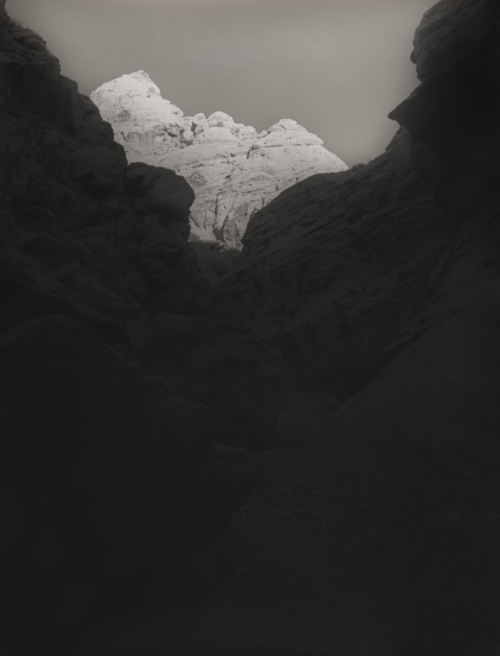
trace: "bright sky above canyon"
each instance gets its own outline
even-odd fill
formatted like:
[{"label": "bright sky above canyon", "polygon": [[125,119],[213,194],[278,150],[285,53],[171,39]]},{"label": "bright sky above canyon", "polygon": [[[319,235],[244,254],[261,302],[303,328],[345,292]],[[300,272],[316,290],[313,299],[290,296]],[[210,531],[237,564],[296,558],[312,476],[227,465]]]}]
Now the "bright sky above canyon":
[{"label": "bright sky above canyon", "polygon": [[162,95],[176,105],[187,115],[225,111],[237,122],[253,126],[260,131],[283,118],[292,118],[322,139],[325,146],[350,165],[367,161],[382,152],[398,127],[386,115],[418,85],[414,65],[410,62],[413,34],[423,14],[436,0],[7,0],[7,10],[11,16],[41,34],[51,50],[61,61],[63,74],[77,81],[81,92],[87,94],[103,83],[126,73],[145,70],[160,88]]}]

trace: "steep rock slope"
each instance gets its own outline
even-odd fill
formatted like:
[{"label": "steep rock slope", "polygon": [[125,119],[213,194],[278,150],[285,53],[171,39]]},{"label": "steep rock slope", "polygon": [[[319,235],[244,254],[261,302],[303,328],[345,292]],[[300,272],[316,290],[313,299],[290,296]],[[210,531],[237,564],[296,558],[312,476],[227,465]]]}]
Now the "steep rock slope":
[{"label": "steep rock slope", "polygon": [[259,134],[253,127],[235,123],[229,115],[219,111],[207,117],[201,112],[193,117],[184,116],[181,110],[161,97],[159,89],[143,70],[103,84],[91,94],[91,99],[98,106],[102,116],[112,125],[118,142],[124,146],[128,159],[166,167],[185,177],[194,190],[196,198],[191,209],[191,239],[212,241],[217,240],[231,246],[239,247],[250,217],[287,187],[313,174],[341,171],[348,168],[338,157],[325,149],[320,139],[290,119],[284,119]]},{"label": "steep rock slope", "polygon": [[435,184],[445,169],[429,146],[413,138],[402,128],[383,153],[368,164],[344,173],[314,176],[288,189],[251,219],[243,243],[243,249],[231,273],[221,278],[217,286],[216,316],[244,322],[265,339],[279,348],[285,357],[288,383],[291,387],[332,389],[342,401],[379,366],[379,355],[406,322],[424,287],[430,271],[451,239],[451,232],[440,224],[434,197]]},{"label": "steep rock slope", "polygon": [[[437,54],[426,53],[420,67],[423,82],[413,95],[391,113],[394,118],[432,146],[449,165],[449,172],[440,185],[439,197],[443,207],[443,219],[454,229],[455,237],[432,274],[412,319],[387,349],[390,363],[379,372],[373,381],[339,409],[338,417],[344,422],[384,430],[395,436],[427,441],[445,447],[452,445],[500,458],[498,391],[500,387],[499,314],[500,186],[500,9],[497,3],[461,0],[454,3],[440,3],[424,16],[422,25],[417,31],[415,58],[418,63],[422,53],[419,46],[423,31],[438,33],[442,11],[446,12],[446,29],[454,28],[449,52],[439,39],[436,43]],[[453,47],[457,43],[463,43],[463,55]],[[422,74],[422,65],[434,65]]]}]

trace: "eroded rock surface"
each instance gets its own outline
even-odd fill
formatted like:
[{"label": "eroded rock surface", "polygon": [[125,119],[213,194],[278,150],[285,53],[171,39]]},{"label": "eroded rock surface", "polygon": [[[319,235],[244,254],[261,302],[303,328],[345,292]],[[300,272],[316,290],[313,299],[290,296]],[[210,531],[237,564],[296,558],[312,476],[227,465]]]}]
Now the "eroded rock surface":
[{"label": "eroded rock surface", "polygon": [[498,324],[500,277],[498,266],[500,204],[499,189],[500,133],[500,36],[497,2],[443,1],[426,13],[415,37],[414,54],[422,84],[389,115],[402,126],[386,153],[358,170],[335,176],[316,176],[286,191],[250,221],[241,255],[218,283],[217,316],[242,320],[283,352],[290,385],[329,386],[342,404],[336,417],[355,429],[381,431],[396,438],[424,441],[444,448],[500,458],[498,402]]},{"label": "eroded rock surface", "polygon": [[[452,447],[500,458],[498,389],[500,385],[498,335],[500,275],[498,254],[500,246],[500,169],[500,110],[500,31],[491,16],[499,9],[496,3],[462,0],[454,3],[440,3],[434,9],[447,12],[449,26],[453,26],[456,42],[464,44],[462,53],[450,67],[447,61],[404,102],[391,113],[393,117],[432,146],[448,165],[448,173],[441,183],[439,193],[443,219],[454,231],[455,237],[432,274],[411,320],[387,348],[386,356],[390,361],[366,387],[339,409],[339,418],[345,422],[386,431],[391,435],[426,441],[447,448]],[[477,34],[480,24],[486,37],[471,41],[470,34]],[[425,28],[433,14],[428,12],[417,35]],[[435,45],[437,63],[442,49],[440,42]]]},{"label": "eroded rock surface", "polygon": [[414,48],[410,59],[416,64],[417,74],[420,80],[425,80],[447,67],[452,66],[455,62],[478,46],[482,41],[495,34],[500,22],[500,8],[496,0],[477,0],[473,2],[466,2],[446,0],[441,0],[425,13],[419,26],[416,30],[414,40]]},{"label": "eroded rock surface", "polygon": [[2,267],[24,284],[33,285],[82,309],[93,309],[107,316],[122,319],[142,316],[145,311],[171,311],[197,315],[204,314],[211,304],[208,285],[199,273],[195,257],[187,243],[189,232],[189,208],[195,196],[185,180],[171,171],[129,167],[123,148],[114,141],[111,126],[102,120],[92,100],[78,93],[77,84],[61,75],[59,62],[46,48],[45,42],[31,30],[19,27],[6,17],[0,26],[1,132],[0,156],[2,176],[2,234],[0,258]]},{"label": "eroded rock surface", "polygon": [[[169,559],[222,532],[254,485],[257,472],[254,457],[243,446],[262,450],[273,429],[281,404],[274,394],[281,368],[280,357],[247,330],[205,318],[211,311],[210,289],[189,246],[189,213],[195,194],[184,178],[165,168],[127,162],[123,148],[113,140],[113,132],[91,100],[79,94],[76,83],[60,75],[59,63],[36,33],[14,24],[6,14],[0,16],[0,373],[2,428],[1,524],[0,615],[3,636],[17,655],[47,648],[54,654],[67,654],[79,620],[83,622],[99,585],[155,559]],[[154,333],[154,348],[160,353],[152,368],[148,358],[152,319],[159,321],[162,334]]]},{"label": "eroded rock surface", "polygon": [[320,139],[292,120],[284,119],[259,134],[251,127],[236,123],[229,115],[219,111],[207,117],[201,112],[193,117],[184,116],[181,110],[161,97],[159,89],[143,70],[110,81],[97,89],[90,95],[104,118],[113,126],[116,140],[124,146],[129,162],[139,161],[166,167],[185,177],[195,191],[196,199],[191,209],[191,232],[193,240],[217,240],[231,246],[239,247],[250,217],[287,187],[314,174],[341,171],[348,168],[338,157],[325,149]]},{"label": "eroded rock surface", "polygon": [[293,387],[333,389],[340,399],[345,398],[379,366],[378,358],[384,347],[405,324],[417,302],[432,268],[451,239],[451,231],[442,227],[434,198],[435,183],[446,169],[429,146],[414,139],[403,128],[394,138],[384,153],[368,164],[347,172],[314,176],[288,189],[252,218],[243,241],[243,249],[231,272],[222,277],[217,285],[216,316],[243,322],[263,338],[278,347],[284,355],[289,386]]},{"label": "eroded rock surface", "polygon": [[[131,346],[125,324],[133,320],[140,323],[158,315],[175,324],[175,315],[211,316],[210,286],[199,270],[195,254],[189,246],[189,215],[195,193],[183,177],[170,170],[141,163],[128,164],[123,148],[113,140],[113,132],[91,100],[78,93],[77,84],[60,76],[58,60],[46,50],[45,42],[31,30],[17,26],[7,17],[0,26],[0,46],[4,55],[0,67],[4,88],[0,98],[2,139],[0,145],[1,179],[0,265],[1,291],[0,327],[4,332],[27,320],[62,313],[89,324],[111,345]],[[271,384],[252,395],[254,419],[242,415],[238,431],[233,410],[227,406],[234,432],[225,434],[232,444],[245,434],[245,444],[260,442],[271,433],[280,407],[267,399]],[[238,408],[247,402],[246,372],[250,375],[245,358],[235,359],[232,368],[240,373],[232,379],[231,398]],[[209,330],[221,332],[221,344],[217,351],[222,361],[238,349],[230,330],[219,321]],[[261,347],[256,357],[264,367],[274,359],[267,347]],[[250,425],[258,426],[259,435],[250,439]],[[221,417],[220,400],[213,398],[213,407]],[[192,385],[195,375],[204,376],[203,370],[189,374]],[[52,79],[52,86],[39,80]],[[166,341],[163,351],[173,348]],[[187,327],[186,339],[192,335]]]}]

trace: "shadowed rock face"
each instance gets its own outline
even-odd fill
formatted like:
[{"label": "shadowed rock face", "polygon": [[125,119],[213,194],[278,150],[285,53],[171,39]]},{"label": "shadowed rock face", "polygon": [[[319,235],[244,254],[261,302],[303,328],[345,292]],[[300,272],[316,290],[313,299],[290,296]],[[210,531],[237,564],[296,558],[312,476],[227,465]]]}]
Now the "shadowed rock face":
[{"label": "shadowed rock face", "polygon": [[383,154],[368,164],[347,173],[314,176],[290,188],[252,218],[243,241],[243,249],[232,270],[217,285],[216,316],[246,323],[263,338],[278,347],[284,355],[289,386],[294,387],[332,389],[342,401],[379,366],[379,357],[383,349],[408,320],[430,273],[451,238],[451,232],[441,226],[434,198],[435,183],[446,169],[428,146],[410,137],[406,130],[400,130]]},{"label": "shadowed rock face", "polygon": [[255,483],[257,473],[254,458],[244,447],[260,451],[267,445],[282,404],[273,393],[280,379],[281,357],[248,330],[204,317],[211,314],[211,292],[189,245],[189,213],[195,194],[182,176],[163,168],[127,162],[123,148],[113,140],[113,132],[90,100],[78,93],[77,84],[60,75],[59,63],[35,32],[18,26],[0,12],[0,412],[2,416],[2,464],[0,521],[4,529],[0,543],[0,623],[16,654],[30,654],[49,642],[51,654],[66,654],[77,622],[84,622],[97,586],[154,558],[168,559],[212,538],[225,528]]},{"label": "shadowed rock face", "polygon": [[330,386],[342,403],[337,418],[359,429],[387,431],[396,437],[426,441],[444,447],[500,457],[498,400],[498,292],[500,285],[498,266],[500,203],[499,190],[500,130],[500,36],[498,3],[462,1],[440,3],[426,13],[416,33],[412,55],[423,83],[389,115],[403,126],[384,154],[363,168],[334,176],[315,176],[287,190],[252,218],[243,242],[243,251],[217,285],[216,316],[243,321],[283,352],[290,386]]},{"label": "shadowed rock face", "polygon": [[[175,315],[206,316],[211,314],[211,296],[208,282],[199,272],[196,257],[189,245],[189,214],[194,198],[193,190],[182,177],[167,169],[127,161],[122,147],[113,141],[113,132],[90,100],[78,93],[77,84],[60,76],[58,60],[47,51],[44,40],[30,30],[16,26],[7,16],[0,25],[1,60],[0,76],[3,81],[0,153],[1,170],[0,225],[1,330],[8,330],[29,319],[63,313],[91,325],[110,345],[121,344],[130,348],[130,339],[124,324],[133,320],[140,323],[154,316],[165,316],[162,326]],[[246,437],[241,446],[264,445],[265,436],[271,434],[280,405],[267,399],[273,385],[270,381],[265,391],[252,393],[258,437],[250,438],[248,415],[242,418],[239,432],[232,417],[232,426],[237,431],[224,434],[233,445],[237,435]],[[228,356],[238,350],[229,331],[219,321],[213,330],[226,334],[224,345],[217,350],[222,360],[232,357],[235,370],[240,366],[239,383],[234,376],[230,388],[235,407],[248,404],[245,372],[249,373],[245,357]],[[263,363],[276,359],[264,345],[255,358]],[[187,377],[193,386],[196,375],[201,375],[206,386],[211,374],[191,369]],[[212,396],[212,403],[219,417],[221,400]],[[193,341],[188,327],[185,339]],[[172,347],[166,341],[164,351]],[[213,359],[213,372],[218,367]]]},{"label": "shadowed rock face", "polygon": [[55,653],[64,653],[65,632],[90,608],[94,585],[154,558],[169,559],[223,531],[255,483],[257,470],[252,456],[246,450],[215,447],[211,443],[210,414],[201,407],[181,399],[169,398],[138,368],[110,350],[91,328],[69,317],[54,316],[25,323],[0,337],[0,376],[2,427],[2,559],[0,578],[8,609],[3,629],[18,648],[52,637]]},{"label": "shadowed rock face", "polygon": [[466,2],[442,0],[425,13],[419,26],[416,30],[413,44],[414,48],[410,59],[416,64],[417,74],[420,80],[426,80],[447,67],[452,66],[459,59],[465,56],[484,40],[496,33],[500,19],[500,6],[492,0],[476,0],[476,2]]},{"label": "shadowed rock face", "polygon": [[193,117],[184,116],[181,110],[161,97],[159,89],[144,71],[140,71],[113,80],[96,89],[91,95],[102,115],[113,127],[118,142],[124,146],[129,161],[139,161],[168,167],[186,178],[195,191],[196,199],[191,209],[191,239],[207,241],[216,240],[229,246],[239,248],[250,217],[287,187],[313,174],[342,171],[348,168],[338,157],[325,149],[320,139],[290,119],[284,119],[259,134],[253,127],[238,124],[224,112],[216,112],[207,118],[201,113]]},{"label": "shadowed rock face", "polygon": [[[176,173],[142,163],[129,164],[92,102],[79,94],[74,83],[60,75],[58,63],[35,33],[14,25],[0,13],[1,156],[0,289],[0,406],[2,429],[0,620],[17,653],[31,654],[50,641],[52,654],[65,654],[76,623],[84,620],[98,584],[158,558],[171,558],[222,531],[254,484],[257,473],[253,457],[242,446],[258,451],[266,447],[281,403],[272,393],[279,383],[284,357],[288,387],[331,388],[342,403],[337,418],[356,427],[495,456],[500,455],[498,435],[500,276],[499,115],[500,61],[494,2],[456,1],[427,13],[414,44],[423,84],[391,114],[403,126],[383,155],[353,171],[315,175],[286,190],[251,218],[240,257],[221,270],[212,320],[209,292],[187,243],[192,190]],[[429,37],[452,25],[450,42],[467,44],[460,56]]]},{"label": "shadowed rock face", "polygon": [[[446,6],[446,15],[458,42],[466,41],[463,56],[454,58],[453,66],[434,67],[432,78],[424,81],[411,97],[394,110],[392,116],[436,149],[450,168],[439,189],[443,220],[454,229],[455,237],[430,277],[413,317],[388,348],[386,354],[391,362],[379,372],[373,381],[339,409],[339,416],[344,422],[373,427],[403,437],[427,441],[445,447],[455,447],[496,457],[500,457],[498,394],[500,383],[499,372],[498,329],[500,274],[498,253],[500,248],[500,171],[498,167],[500,156],[500,30],[491,17],[499,12],[494,2],[462,2],[437,5],[436,12],[427,12],[418,36]],[[437,44],[439,57],[442,48]]]},{"label": "shadowed rock face", "polygon": [[481,208],[466,221],[438,268],[434,271],[415,317],[388,349],[389,364],[377,373],[374,380],[345,403],[338,411],[338,419],[359,428],[383,430],[397,437],[424,441],[437,446],[476,452],[500,458],[500,416],[498,408],[498,395],[500,387],[500,354],[498,337],[500,329],[500,269],[498,259],[500,244],[500,195],[487,207]]},{"label": "shadowed rock face", "polygon": [[197,315],[205,313],[210,305],[208,285],[198,271],[196,259],[187,243],[189,232],[189,209],[195,196],[184,179],[172,172],[141,169],[141,184],[137,182],[139,170],[129,167],[122,147],[114,142],[111,126],[102,120],[95,105],[78,91],[76,83],[61,76],[58,60],[47,51],[43,40],[30,30],[18,27],[5,18],[0,29],[0,46],[3,56],[0,64],[2,129],[0,152],[2,171],[2,226],[1,265],[23,283],[36,286],[81,308],[96,310],[107,316],[122,319],[142,316],[147,311],[178,311]]}]

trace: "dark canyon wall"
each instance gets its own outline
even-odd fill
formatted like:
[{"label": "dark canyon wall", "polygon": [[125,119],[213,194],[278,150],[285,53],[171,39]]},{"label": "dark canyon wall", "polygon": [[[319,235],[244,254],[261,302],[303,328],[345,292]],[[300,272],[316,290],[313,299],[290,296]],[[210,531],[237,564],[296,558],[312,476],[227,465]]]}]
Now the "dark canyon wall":
[{"label": "dark canyon wall", "polygon": [[213,270],[214,289],[200,273],[194,252],[189,248],[189,210],[195,196],[186,181],[168,170],[139,163],[130,165],[93,103],[60,73],[59,63],[36,33],[12,23],[0,1],[0,371],[2,430],[0,620],[18,654],[27,654],[50,640],[53,654],[64,654],[75,622],[84,617],[99,584],[152,558],[171,558],[222,531],[256,482],[257,466],[250,452],[268,448],[281,404],[279,388],[331,389],[341,404],[337,419],[356,427],[499,456],[500,178],[500,90],[499,9],[495,1],[442,1],[426,13],[416,33],[413,56],[422,84],[390,114],[402,126],[383,154],[367,164],[339,174],[316,175],[286,190],[250,220],[241,255]]},{"label": "dark canyon wall", "polygon": [[500,310],[500,8],[496,2],[441,2],[426,13],[416,34],[414,56],[422,83],[411,96],[390,114],[416,137],[430,145],[448,167],[448,173],[440,181],[437,191],[442,223],[453,231],[454,237],[431,274],[411,320],[387,348],[391,362],[379,372],[373,381],[339,409],[339,416],[343,421],[386,431],[396,436],[408,437],[447,447],[453,446],[497,457],[500,453],[500,418],[498,402],[500,383],[499,317]]},{"label": "dark canyon wall", "polygon": [[247,329],[211,319],[211,291],[188,244],[190,207],[195,194],[183,178],[164,168],[127,163],[123,148],[114,142],[112,130],[89,99],[78,92],[77,83],[61,75],[59,63],[40,36],[10,20],[2,5],[0,13],[0,414],[2,418],[1,465],[0,611],[1,639],[8,640],[18,654],[36,653],[45,644],[53,654],[68,654],[70,637],[89,609],[100,585],[112,584],[115,576],[157,559],[168,560],[223,531],[255,484],[258,468],[254,457],[246,449],[257,451],[267,448],[282,402],[276,391],[282,366],[281,357]]}]

